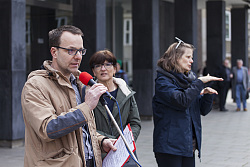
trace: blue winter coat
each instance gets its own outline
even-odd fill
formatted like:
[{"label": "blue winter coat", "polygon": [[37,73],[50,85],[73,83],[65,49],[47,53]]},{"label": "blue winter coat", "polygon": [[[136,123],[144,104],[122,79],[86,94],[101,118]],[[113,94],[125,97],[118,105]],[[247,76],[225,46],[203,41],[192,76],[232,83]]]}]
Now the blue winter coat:
[{"label": "blue winter coat", "polygon": [[193,139],[192,122],[195,130],[195,134],[197,142],[197,146],[199,153],[200,158],[201,140],[201,119],[200,115],[204,116],[210,112],[212,108],[213,95],[206,94],[202,96],[200,94],[201,90],[205,87],[201,80],[197,79],[188,82],[185,77],[183,73],[169,73],[161,69],[157,71],[157,77],[155,81],[155,93],[152,104],[153,108],[154,127],[153,142],[153,151],[159,153],[165,153],[182,156],[189,157],[193,157],[193,147],[192,143]]}]

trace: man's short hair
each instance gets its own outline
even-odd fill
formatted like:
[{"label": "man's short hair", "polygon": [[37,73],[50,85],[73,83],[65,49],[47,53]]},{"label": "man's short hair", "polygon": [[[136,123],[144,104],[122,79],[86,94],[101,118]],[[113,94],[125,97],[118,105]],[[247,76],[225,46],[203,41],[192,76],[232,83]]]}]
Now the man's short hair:
[{"label": "man's short hair", "polygon": [[61,43],[60,39],[62,35],[62,33],[66,31],[71,33],[75,35],[79,35],[83,36],[83,32],[78,28],[72,25],[64,25],[60,27],[52,30],[48,33],[49,37],[49,48],[53,47],[54,46],[60,46],[60,41]]}]

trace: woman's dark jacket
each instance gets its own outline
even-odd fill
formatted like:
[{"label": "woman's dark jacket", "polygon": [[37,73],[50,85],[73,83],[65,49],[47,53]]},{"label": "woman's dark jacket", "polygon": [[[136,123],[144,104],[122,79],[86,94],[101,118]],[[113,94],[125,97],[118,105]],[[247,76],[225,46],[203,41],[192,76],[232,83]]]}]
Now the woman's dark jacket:
[{"label": "woman's dark jacket", "polygon": [[[189,157],[193,157],[193,147],[192,143],[194,134],[196,136],[197,144],[197,148],[199,152],[199,156],[200,158],[201,138],[201,119],[200,115],[204,116],[210,112],[212,108],[213,95],[206,94],[202,96],[200,93],[204,86],[203,82],[201,80],[194,78],[190,81],[185,75],[181,73],[168,72],[158,67],[157,73],[157,77],[155,81],[155,93],[152,104],[153,108],[154,127],[153,140],[153,151],[159,153],[165,153]],[[192,131],[193,127],[195,132]]]}]

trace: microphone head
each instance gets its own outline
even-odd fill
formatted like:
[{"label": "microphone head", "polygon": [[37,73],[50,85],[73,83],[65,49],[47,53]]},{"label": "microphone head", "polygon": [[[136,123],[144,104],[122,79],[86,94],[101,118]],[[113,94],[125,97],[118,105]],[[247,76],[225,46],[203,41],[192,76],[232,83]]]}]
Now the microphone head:
[{"label": "microphone head", "polygon": [[89,81],[94,78],[90,75],[90,74],[86,72],[82,72],[79,76],[80,81],[85,85],[88,85]]}]

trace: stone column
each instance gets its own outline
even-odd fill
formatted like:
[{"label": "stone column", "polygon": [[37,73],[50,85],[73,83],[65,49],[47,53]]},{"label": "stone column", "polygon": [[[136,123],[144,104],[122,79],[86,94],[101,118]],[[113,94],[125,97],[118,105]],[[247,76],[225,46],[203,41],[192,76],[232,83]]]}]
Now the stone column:
[{"label": "stone column", "polygon": [[21,92],[24,84],[26,80],[26,70],[25,29],[25,0],[1,0],[0,11],[1,9],[0,20],[1,27],[0,32],[0,36],[2,40],[0,40],[0,48],[1,52],[0,61],[0,123],[0,146],[7,147],[13,147],[23,145],[24,134],[25,128],[23,120],[21,105]]},{"label": "stone column", "polygon": [[86,71],[92,73],[91,71],[88,63],[90,58],[93,54],[95,52],[98,50],[105,49],[106,47],[106,1],[104,0],[74,0],[73,3],[73,24],[82,30],[84,34],[84,46],[87,50],[86,54],[83,58],[80,68],[81,71]]},{"label": "stone column", "polygon": [[133,27],[133,84],[132,82],[133,88],[136,92],[135,97],[138,105],[139,111],[141,116],[150,117],[152,116],[152,99],[154,92],[154,81],[156,77],[156,72],[155,72],[157,60],[158,60],[160,56],[159,52],[160,48],[159,39],[159,0],[136,0],[132,2]]},{"label": "stone column", "polygon": [[207,16],[207,59],[206,63],[208,72],[210,75],[214,75],[219,66],[222,64],[223,59],[225,59],[225,1],[208,1],[206,2]]},{"label": "stone column", "polygon": [[[175,35],[179,38],[183,40],[184,42],[192,44],[195,47],[197,47],[197,26],[198,28],[197,19],[197,0],[175,0]],[[197,60],[197,52],[196,50],[193,54],[193,59],[194,61],[192,67],[192,69],[196,74],[198,69]]]},{"label": "stone column", "polygon": [[247,6],[244,6],[240,7],[233,7],[231,10],[231,28],[232,26],[231,33],[232,37],[231,46],[231,61],[232,67],[237,65],[236,64],[237,59],[242,59],[244,63],[243,65],[248,67],[249,63],[248,65],[248,8]]},{"label": "stone column", "polygon": [[172,43],[176,41],[175,38],[175,33],[174,22],[175,24],[174,15],[174,3],[166,1],[160,1],[160,55],[163,55],[168,48]]}]

